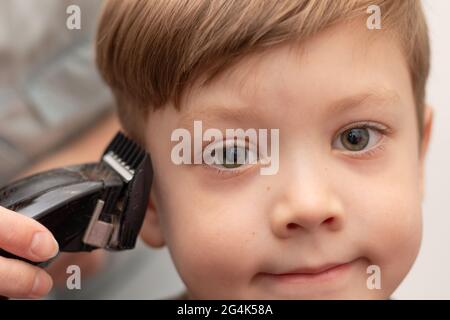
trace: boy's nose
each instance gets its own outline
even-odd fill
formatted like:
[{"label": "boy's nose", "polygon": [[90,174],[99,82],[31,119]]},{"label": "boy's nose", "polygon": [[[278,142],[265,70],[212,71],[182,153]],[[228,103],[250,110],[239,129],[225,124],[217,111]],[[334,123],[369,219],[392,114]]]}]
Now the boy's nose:
[{"label": "boy's nose", "polygon": [[270,216],[270,222],[273,233],[280,238],[287,238],[302,233],[313,232],[321,229],[329,231],[338,231],[343,227],[345,220],[344,210],[341,202],[337,194],[333,191],[326,178],[320,175],[315,175],[310,172],[302,178],[298,176],[291,176],[290,181],[283,186],[271,211]]}]

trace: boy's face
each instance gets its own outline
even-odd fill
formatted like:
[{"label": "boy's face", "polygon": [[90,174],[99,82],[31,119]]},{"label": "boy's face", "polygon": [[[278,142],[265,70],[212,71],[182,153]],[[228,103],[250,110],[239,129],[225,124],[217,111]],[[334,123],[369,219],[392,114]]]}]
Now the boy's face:
[{"label": "boy's face", "polygon": [[[371,31],[365,29],[365,21],[355,25],[340,25],[313,37],[302,45],[302,53],[283,46],[274,48],[262,55],[247,58],[206,87],[194,89],[179,112],[170,106],[152,113],[148,120],[147,147],[152,157],[155,174],[149,206],[142,233],[144,240],[155,247],[167,244],[176,267],[192,298],[281,299],[330,298],[387,298],[405,277],[417,256],[421,240],[421,213],[423,161],[431,126],[431,110],[426,109],[423,151],[419,152],[416,112],[406,61],[398,45],[385,36],[366,38]],[[273,175],[260,175],[259,164],[245,165],[232,169],[202,165],[176,165],[171,160],[173,130],[183,127],[193,132],[193,120],[203,120],[203,132],[208,128],[218,128],[225,134],[227,128],[279,129],[279,171]],[[381,289],[368,289],[367,280],[373,273],[366,270],[371,265],[379,266]]]}]

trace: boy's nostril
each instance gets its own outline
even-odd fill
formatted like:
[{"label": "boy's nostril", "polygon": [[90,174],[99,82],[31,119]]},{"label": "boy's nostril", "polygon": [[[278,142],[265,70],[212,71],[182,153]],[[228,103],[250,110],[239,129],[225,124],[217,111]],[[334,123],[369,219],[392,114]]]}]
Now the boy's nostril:
[{"label": "boy's nostril", "polygon": [[287,226],[288,229],[290,230],[295,229],[299,227],[297,224],[293,223],[289,223]]},{"label": "boy's nostril", "polygon": [[322,223],[326,224],[330,224],[334,221],[334,217],[331,217],[327,219]]}]

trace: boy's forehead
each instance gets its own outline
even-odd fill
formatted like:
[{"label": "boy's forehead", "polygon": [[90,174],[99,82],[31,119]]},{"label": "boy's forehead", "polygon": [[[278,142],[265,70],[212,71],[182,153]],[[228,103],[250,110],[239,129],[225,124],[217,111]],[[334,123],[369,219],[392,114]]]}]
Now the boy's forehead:
[{"label": "boy's forehead", "polygon": [[[395,59],[405,60],[398,45],[393,45],[388,37],[371,37],[371,42],[364,37],[367,31],[351,29],[348,25],[340,25],[318,34],[300,46],[290,44],[275,47],[270,50],[244,58],[204,87],[196,86],[189,92],[180,124],[189,123],[193,119],[209,118],[220,120],[221,118],[235,120],[245,116],[256,119],[271,111],[261,107],[271,105],[278,107],[297,105],[297,109],[308,102],[315,105],[315,111],[332,114],[350,110],[358,106],[371,107],[373,111],[380,111],[382,107],[398,103],[401,99],[400,88],[394,85],[397,75],[393,75],[390,66]],[[407,67],[403,61],[394,63],[402,66],[404,73],[408,74]],[[401,80],[409,84],[409,78],[404,76]],[[312,111],[310,107],[301,111],[306,112]]]},{"label": "boy's forehead", "polygon": [[[241,86],[229,85],[218,86],[212,91],[205,91],[193,97],[188,107],[181,113],[180,126],[188,126],[195,120],[202,119],[214,121],[226,120],[230,122],[236,122],[247,119],[263,122],[264,118],[275,112],[288,113],[289,109],[304,112],[315,112],[329,116],[352,112],[356,110],[374,113],[387,112],[394,113],[400,111],[392,106],[399,104],[402,99],[395,87],[386,86],[385,83],[377,83],[370,79],[363,79],[355,86],[349,81],[345,90],[337,90],[338,85],[327,82],[327,79],[323,79],[323,90],[317,90],[313,92],[308,92],[312,87],[308,84],[301,84],[294,82],[284,81],[280,87],[280,83],[274,84],[272,88],[266,89],[255,89],[260,83],[254,77],[250,77],[252,80]],[[242,90],[251,83],[252,90]],[[324,88],[332,86],[331,90]],[[266,79],[270,84],[274,83]],[[331,76],[328,80],[332,81]]]}]

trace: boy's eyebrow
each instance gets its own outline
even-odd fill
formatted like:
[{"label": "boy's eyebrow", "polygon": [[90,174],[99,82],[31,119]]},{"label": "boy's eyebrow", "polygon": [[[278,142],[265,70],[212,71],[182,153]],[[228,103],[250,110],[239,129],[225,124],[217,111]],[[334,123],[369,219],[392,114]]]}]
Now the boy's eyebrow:
[{"label": "boy's eyebrow", "polygon": [[337,114],[341,113],[345,111],[350,111],[362,106],[367,107],[380,106],[384,106],[398,102],[400,98],[397,92],[393,90],[381,88],[376,89],[371,89],[364,92],[347,97],[341,98],[331,103],[330,107],[326,109],[328,114]]},{"label": "boy's eyebrow", "polygon": [[209,122],[212,124],[216,121],[223,121],[227,120],[231,122],[239,122],[252,120],[256,121],[261,120],[260,113],[257,108],[248,106],[242,107],[226,107],[226,105],[217,104],[199,108],[199,109],[182,117],[178,124],[181,127],[192,127],[194,120],[201,120],[207,127]]},{"label": "boy's eyebrow", "polygon": [[[239,107],[227,107],[224,105],[217,104],[214,105],[202,107],[197,110],[182,117],[178,123],[180,127],[192,127],[194,120],[200,120],[207,125],[216,121],[226,121],[241,122],[245,120],[261,120],[261,113],[257,108],[249,106]],[[327,114],[332,115],[351,111],[360,107],[366,108],[383,107],[387,105],[391,105],[399,101],[400,97],[396,91],[379,88],[377,89],[371,89],[364,92],[341,98],[331,102],[325,110]]]}]

